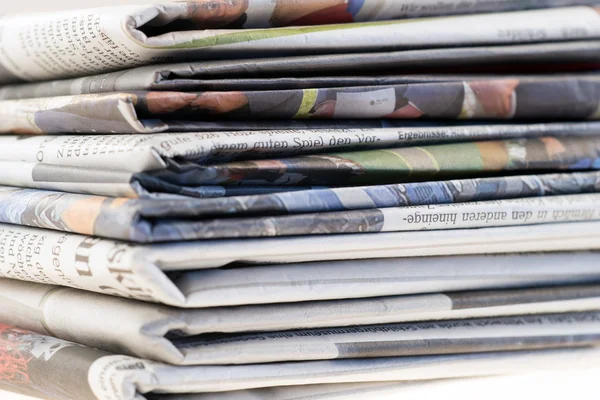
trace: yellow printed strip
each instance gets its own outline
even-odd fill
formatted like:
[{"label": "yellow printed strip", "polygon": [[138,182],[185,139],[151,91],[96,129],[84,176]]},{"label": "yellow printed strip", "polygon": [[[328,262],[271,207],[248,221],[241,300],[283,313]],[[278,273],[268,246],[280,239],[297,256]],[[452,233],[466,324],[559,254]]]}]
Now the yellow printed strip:
[{"label": "yellow printed strip", "polygon": [[313,107],[317,98],[318,93],[318,89],[303,89],[303,95],[302,102],[298,111],[293,118],[296,119],[305,119],[310,117],[310,111]]}]

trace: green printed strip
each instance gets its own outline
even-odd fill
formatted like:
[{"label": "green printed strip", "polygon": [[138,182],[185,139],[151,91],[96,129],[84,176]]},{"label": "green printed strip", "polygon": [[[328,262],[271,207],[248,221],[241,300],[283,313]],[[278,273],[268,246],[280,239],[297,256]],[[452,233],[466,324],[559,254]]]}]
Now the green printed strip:
[{"label": "green printed strip", "polygon": [[244,30],[237,32],[217,34],[213,36],[195,39],[180,44],[169,46],[145,46],[145,47],[157,49],[173,49],[196,48],[219,46],[270,39],[330,31],[381,26],[385,26],[405,24],[419,22],[426,19],[413,20],[389,21],[380,21],[360,23],[352,23],[316,26],[285,28],[279,28]]},{"label": "green printed strip", "polygon": [[440,172],[465,171],[483,171],[484,165],[482,155],[479,149],[475,143],[459,143],[461,144],[441,145],[436,145],[423,147],[422,150],[426,151],[438,163]]},{"label": "green printed strip", "polygon": [[406,164],[410,166],[412,172],[418,175],[425,173],[429,175],[433,175],[439,172],[439,165],[436,159],[422,147],[405,147],[407,148],[393,149],[386,150],[389,152],[403,159]]},{"label": "green printed strip", "polygon": [[373,151],[352,152],[344,153],[334,153],[333,155],[349,160],[361,166],[364,173],[349,180],[352,184],[376,184],[382,182],[387,182],[391,179],[396,180],[400,180],[405,179],[410,176],[412,172],[412,168],[403,158],[392,152],[385,150],[375,150]]}]

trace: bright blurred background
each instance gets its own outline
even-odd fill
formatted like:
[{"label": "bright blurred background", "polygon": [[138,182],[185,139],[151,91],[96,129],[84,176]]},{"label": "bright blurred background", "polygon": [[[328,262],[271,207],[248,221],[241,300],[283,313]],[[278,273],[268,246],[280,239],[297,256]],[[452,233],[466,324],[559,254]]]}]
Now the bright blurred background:
[{"label": "bright blurred background", "polygon": [[[48,11],[61,10],[77,8],[84,8],[130,4],[152,4],[157,2],[145,0],[89,0],[85,1],[77,0],[56,0],[52,1],[44,0],[31,0],[23,2],[15,1],[1,0],[0,14],[15,13]],[[166,3],[170,1],[162,1]]]}]

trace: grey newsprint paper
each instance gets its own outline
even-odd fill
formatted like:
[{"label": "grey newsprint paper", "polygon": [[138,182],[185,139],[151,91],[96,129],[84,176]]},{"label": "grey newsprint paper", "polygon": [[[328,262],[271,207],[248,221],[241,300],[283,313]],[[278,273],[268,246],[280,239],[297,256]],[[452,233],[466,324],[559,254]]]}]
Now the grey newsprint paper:
[{"label": "grey newsprint paper", "polygon": [[13,363],[14,368],[9,378],[0,381],[0,388],[54,400],[145,400],[145,395],[162,394],[222,392],[248,389],[313,384],[389,382],[514,374],[534,371],[592,367],[600,365],[600,351],[589,347],[543,350],[492,352],[464,354],[314,361],[228,366],[174,366],[126,356],[116,355],[1,324],[0,329],[3,336],[0,351],[3,359]]},{"label": "grey newsprint paper", "polygon": [[[256,90],[346,86],[364,86],[385,84],[470,79],[466,76],[448,74],[449,71],[463,74],[467,72],[520,72],[524,69],[545,72],[562,69],[581,70],[595,69],[600,59],[600,40],[587,40],[552,43],[499,46],[462,47],[364,53],[316,55],[193,62],[151,65],[79,78],[7,85],[0,88],[0,100],[4,100],[127,91],[154,90],[196,91],[205,90]],[[404,75],[388,75],[392,72]]]},{"label": "grey newsprint paper", "polygon": [[[416,122],[413,126],[401,126],[406,122],[400,122],[400,126],[340,128],[254,130],[211,132],[156,133],[144,135],[130,134],[23,136],[0,136],[0,160],[51,164],[85,168],[108,169],[132,172],[140,172],[166,168],[177,159],[199,164],[311,154],[332,151],[353,151],[485,140],[536,138],[548,136],[561,138],[576,137],[598,138],[600,127],[600,121],[578,121],[576,122],[516,123],[482,122],[463,124],[445,122],[435,123]],[[123,118],[126,123],[132,118],[128,116]]]},{"label": "grey newsprint paper", "polygon": [[[430,150],[440,154],[437,168],[448,175],[452,172],[482,174],[479,157],[487,157],[502,149],[521,147],[528,157],[526,164],[516,155],[509,157],[505,165],[489,164],[499,169],[524,168],[528,165],[545,165],[550,169],[579,165],[585,166],[585,160],[598,157],[600,122],[575,122],[568,123],[447,126],[443,127],[405,127],[391,128],[252,131],[133,135],[0,136],[0,166],[3,172],[0,184],[23,187],[124,197],[148,197],[164,194],[203,198],[288,191],[311,188],[311,183],[298,183],[309,179],[310,171],[294,170],[290,160],[274,160],[270,162],[291,164],[290,171],[280,168],[270,178],[267,171],[252,181],[252,172],[256,169],[268,170],[269,164],[221,164],[238,160],[258,160],[270,157],[312,155],[326,151],[369,150],[397,147],[395,151],[412,161],[407,165],[387,161],[391,168],[398,168],[398,180],[405,181],[411,176],[400,176],[407,168],[420,171],[424,178],[439,179],[429,157],[420,150],[401,150],[409,146],[439,144]],[[340,176],[340,182],[352,184],[352,178],[363,184],[374,184],[367,179],[378,179],[385,169],[368,160],[384,157],[387,153],[367,155],[352,162],[353,154],[345,154],[308,158],[319,168]],[[554,137],[563,141],[564,153],[551,158],[532,150],[539,145],[549,146],[555,142]],[[441,160],[443,153],[468,151],[473,162]],[[504,139],[497,148],[464,141]],[[345,169],[328,160],[340,160],[340,165],[350,164],[353,170],[343,175]],[[236,176],[231,171],[236,168],[241,172]],[[511,154],[522,154],[514,150]]]},{"label": "grey newsprint paper", "polygon": [[[412,293],[409,282],[397,287],[394,281],[417,275],[415,268],[429,262],[424,256],[456,256],[548,251],[553,252],[600,249],[600,222],[571,222],[541,225],[455,230],[275,238],[196,241],[163,244],[141,245],[89,236],[11,225],[0,225],[0,274],[7,278],[83,289],[183,307],[203,307],[242,304],[326,299]],[[460,264],[473,266],[494,265],[498,272],[503,259],[480,257],[449,258],[438,264],[434,262],[426,268],[434,279],[428,283],[428,277],[414,288],[425,291],[428,286],[442,290],[453,290],[497,287],[481,272],[475,273],[476,284],[472,286],[466,282],[474,272],[460,268]],[[564,254],[554,257],[541,254],[514,256],[503,264],[524,265],[528,263],[561,272],[560,263],[572,267],[573,277],[559,278],[562,282],[577,281],[577,271],[589,278],[597,261],[594,252],[581,254],[577,260]],[[355,260],[346,264],[319,264],[305,270],[303,265],[290,266],[289,270],[265,266],[266,270],[255,269],[256,282],[246,281],[246,285],[240,285],[240,278],[246,272],[219,272],[218,268],[235,263],[239,265],[281,264],[331,260]],[[386,259],[400,256],[403,260],[383,260],[373,265],[384,265],[368,277],[378,279],[392,276],[392,281],[361,289],[358,271],[370,259]],[[458,268],[459,282],[443,284],[436,280],[434,271],[448,261]],[[511,278],[502,273],[504,282],[533,281],[548,282],[555,278],[532,273],[526,266],[522,275],[518,272]],[[356,280],[355,286],[336,285],[336,276]],[[306,278],[319,269],[323,280],[318,283]],[[203,285],[212,273],[214,279],[208,287]]]},{"label": "grey newsprint paper", "polygon": [[156,195],[149,198],[125,198],[69,193],[0,185],[0,222],[145,243],[233,237],[253,237],[403,231],[521,225],[599,219],[597,200],[600,190],[600,171],[555,174],[521,175],[398,184],[304,190],[256,195],[198,199],[179,195]]},{"label": "grey newsprint paper", "polygon": [[[445,73],[452,68],[457,71],[474,70],[488,70],[494,72],[503,66],[519,72],[519,68],[532,67],[545,70],[555,68],[579,66],[593,68],[600,60],[600,41],[590,40],[539,44],[431,49],[349,54],[311,55],[296,57],[277,57],[254,59],[175,63],[139,67],[126,70],[86,77],[45,82],[9,85],[0,88],[0,100],[125,91],[152,90],[175,90],[179,91],[272,89],[276,88],[326,85],[330,86],[353,85],[371,85],[375,82],[386,82],[385,76],[379,77],[382,73],[420,72],[427,71]],[[416,79],[409,75],[404,75],[404,79]],[[344,73],[350,77],[337,75]]]},{"label": "grey newsprint paper", "polygon": [[[10,280],[0,280],[1,320],[12,325],[113,352],[182,365],[237,364],[348,358],[361,358],[513,350],[594,344],[600,341],[600,285],[591,284],[482,291],[435,293],[362,299],[184,310],[77,290]],[[568,314],[540,315],[559,312]],[[443,322],[421,322],[448,320]]]},{"label": "grey newsprint paper", "polygon": [[[395,400],[399,398],[424,399],[431,398],[432,394],[449,397],[450,393],[464,396],[466,389],[468,399],[476,399],[481,387],[488,388],[492,386],[495,388],[506,387],[501,385],[523,382],[523,378],[509,375],[499,376],[479,377],[422,381],[356,383],[342,384],[308,385],[285,387],[278,387],[218,393],[211,393],[176,395],[159,395],[149,396],[149,400],[311,400],[315,399],[324,400]],[[562,393],[563,398],[572,387],[571,383],[576,371],[571,370],[571,374],[564,374],[554,371],[546,371],[541,373],[544,377],[549,376],[552,380],[549,386],[549,380],[544,380],[545,387],[541,388],[532,381],[527,381],[527,387],[537,390],[541,394],[551,393],[559,398]],[[512,392],[517,396],[522,385],[515,385]],[[584,388],[578,388],[578,393],[587,394]],[[581,376],[581,383],[588,382]],[[587,374],[588,370],[582,369],[583,374]]]},{"label": "grey newsprint paper", "polygon": [[[258,90],[198,91],[128,91],[34,98],[0,101],[0,133],[39,134],[154,133],[174,130],[179,124],[172,126],[171,121],[183,120],[202,121],[227,120],[343,120],[350,119],[385,120],[478,120],[536,120],[540,121],[565,120],[595,120],[599,118],[598,109],[600,80],[597,72],[563,74],[531,75],[495,75],[406,78],[402,77],[382,77],[370,82],[355,81],[375,85],[351,86],[353,78],[320,78],[315,87],[311,87],[309,77],[288,89],[262,87]],[[335,82],[345,79],[341,87]],[[189,126],[183,131],[191,131]],[[327,79],[332,79],[330,86]]]},{"label": "grey newsprint paper", "polygon": [[[3,36],[0,45],[0,82],[29,81],[88,75],[155,63],[194,58],[198,60],[307,54],[318,54],[399,50],[442,47],[536,43],[600,38],[599,16],[593,7],[576,5],[594,4],[594,0],[537,0],[522,2],[473,0],[461,1],[368,0],[349,4],[338,1],[323,2],[278,0],[252,0],[221,3],[218,11],[193,1],[144,6],[132,6],[66,11],[58,13],[23,14],[2,17]],[[458,14],[473,12],[502,11],[562,6],[574,7],[404,20],[396,20],[407,17]]]},{"label": "grey newsprint paper", "polygon": [[[290,87],[298,87],[310,81],[313,88],[322,85],[337,86],[346,85],[350,82],[354,85],[372,85],[374,81],[385,82],[385,77],[378,77],[381,73],[422,72],[428,70],[447,73],[448,69],[463,70],[474,69],[496,71],[502,66],[516,70],[533,65],[546,71],[554,66],[558,69],[562,67],[587,66],[591,68],[600,61],[600,41],[591,40],[539,44],[431,49],[349,54],[311,55],[296,57],[277,57],[256,59],[211,61],[153,65],[86,77],[46,82],[8,85],[0,87],[0,100],[124,91],[157,90],[197,91],[202,90],[241,90]],[[353,74],[348,77],[337,75],[342,73]],[[409,75],[404,75],[404,79],[415,79]],[[371,77],[362,75],[370,72]]]},{"label": "grey newsprint paper", "polygon": [[[464,196],[465,202],[453,204],[437,204],[433,196],[423,205],[384,207],[328,212],[308,212],[289,215],[276,215],[275,208],[263,214],[256,214],[246,210],[237,215],[234,210],[219,205],[218,210],[227,211],[222,215],[202,215],[202,211],[210,212],[201,201],[173,201],[153,200],[139,201],[120,198],[103,198],[98,196],[69,194],[0,186],[0,222],[9,223],[146,243],[238,238],[395,232],[409,232],[429,230],[448,230],[600,220],[600,193],[584,193],[596,189],[597,178],[592,175],[592,180],[581,180],[583,187],[566,185],[566,193],[571,189],[577,194],[559,195],[548,191],[537,197],[479,201]],[[536,182],[534,177],[522,179],[500,178],[500,182],[506,184]],[[329,190],[320,190],[315,193],[315,202],[321,198],[336,201]],[[364,195],[375,194],[371,200],[377,201],[376,187],[355,191]],[[240,209],[248,199],[233,197]],[[498,193],[498,197],[511,197],[511,190]],[[524,190],[524,185],[514,185],[513,192]],[[306,196],[301,194],[292,204],[298,204]],[[553,188],[562,188],[561,181],[556,181]],[[436,181],[439,189],[450,187]],[[432,186],[416,184],[417,188],[432,188]],[[483,183],[484,189],[490,190],[494,186]],[[569,183],[577,183],[579,179],[571,179]],[[198,213],[194,209],[194,203],[198,203]],[[490,197],[490,191],[483,194]],[[404,198],[399,192],[397,198]],[[345,198],[352,203],[352,198]]]}]

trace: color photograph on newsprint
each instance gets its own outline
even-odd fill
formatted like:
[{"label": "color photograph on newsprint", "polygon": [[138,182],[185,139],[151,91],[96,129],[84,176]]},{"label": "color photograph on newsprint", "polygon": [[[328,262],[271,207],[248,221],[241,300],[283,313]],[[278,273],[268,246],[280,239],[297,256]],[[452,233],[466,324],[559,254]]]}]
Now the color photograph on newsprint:
[{"label": "color photograph on newsprint", "polygon": [[596,380],[600,373],[600,0],[92,0],[5,2],[0,10],[0,400],[288,400],[549,399],[597,400]]}]

